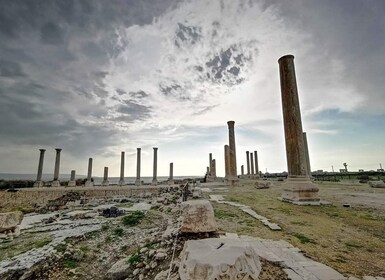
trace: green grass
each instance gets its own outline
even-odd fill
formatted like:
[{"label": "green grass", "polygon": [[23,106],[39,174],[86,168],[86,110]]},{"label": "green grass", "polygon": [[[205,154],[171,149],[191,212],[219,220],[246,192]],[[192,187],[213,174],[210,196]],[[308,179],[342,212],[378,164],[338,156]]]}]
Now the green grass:
[{"label": "green grass", "polygon": [[76,260],[70,259],[65,259],[64,262],[64,266],[67,268],[73,269],[79,266],[78,265],[78,264]]},{"label": "green grass", "polygon": [[127,226],[134,226],[140,223],[142,219],[143,219],[145,215],[143,212],[139,211],[135,211],[130,213],[129,214],[124,216],[122,219],[122,223]]},{"label": "green grass", "polygon": [[349,240],[349,241],[344,242],[345,246],[349,248],[350,249],[354,249],[361,248],[364,246],[362,245],[357,241],[353,240]]},{"label": "green grass", "polygon": [[131,203],[127,202],[129,203],[118,204],[117,207],[122,208],[130,208],[135,204]]},{"label": "green grass", "polygon": [[131,264],[135,264],[140,262],[142,260],[141,256],[137,253],[133,255],[128,258],[128,262]]},{"label": "green grass", "polygon": [[294,233],[293,236],[294,236],[303,244],[309,243],[316,244],[317,242],[315,240],[308,237],[301,233]]},{"label": "green grass", "polygon": [[113,234],[117,236],[122,236],[124,232],[123,228],[117,227],[118,228],[114,229]]},{"label": "green grass", "polygon": [[221,219],[230,217],[235,218],[233,217],[238,217],[238,215],[236,215],[236,214],[229,211],[227,211],[220,209],[214,209],[214,214],[215,218]]}]

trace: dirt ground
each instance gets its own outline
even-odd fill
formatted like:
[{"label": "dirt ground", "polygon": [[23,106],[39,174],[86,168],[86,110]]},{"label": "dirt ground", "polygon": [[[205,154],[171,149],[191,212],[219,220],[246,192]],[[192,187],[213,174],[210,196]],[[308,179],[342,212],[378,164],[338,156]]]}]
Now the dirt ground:
[{"label": "dirt ground", "polygon": [[[274,182],[273,187],[266,189],[256,189],[253,181],[241,180],[240,185],[229,187],[229,192],[218,190],[208,194],[221,194],[226,195],[225,200],[238,202],[249,206],[259,214],[268,218],[282,227],[283,231],[273,231],[235,207],[217,203],[213,203],[216,218],[221,230],[225,232],[235,232],[263,238],[276,240],[283,239],[304,251],[305,255],[316,261],[321,262],[335,269],[346,276],[361,276],[366,275],[385,276],[385,189],[374,189],[365,184],[359,184],[355,182],[323,183],[319,184],[321,200],[330,202],[332,204],[317,206],[300,206],[282,202],[278,198],[281,192],[281,182]],[[351,207],[343,207],[347,203]]]}]

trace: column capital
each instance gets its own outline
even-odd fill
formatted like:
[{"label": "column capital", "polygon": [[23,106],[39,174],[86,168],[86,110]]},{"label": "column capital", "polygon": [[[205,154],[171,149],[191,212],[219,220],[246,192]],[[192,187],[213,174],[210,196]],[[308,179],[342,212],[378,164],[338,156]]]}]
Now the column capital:
[{"label": "column capital", "polygon": [[154,150],[158,150],[158,147],[153,147]]},{"label": "column capital", "polygon": [[294,56],[290,54],[286,55],[285,55],[278,59],[278,63],[280,63],[284,60],[293,60],[294,58]]},{"label": "column capital", "polygon": [[235,122],[236,121],[228,121],[227,123],[229,128],[234,128]]},{"label": "column capital", "polygon": [[39,149],[40,152],[45,152],[47,150],[45,149]]},{"label": "column capital", "polygon": [[61,152],[63,150],[60,148],[55,148],[55,149],[57,152]]}]

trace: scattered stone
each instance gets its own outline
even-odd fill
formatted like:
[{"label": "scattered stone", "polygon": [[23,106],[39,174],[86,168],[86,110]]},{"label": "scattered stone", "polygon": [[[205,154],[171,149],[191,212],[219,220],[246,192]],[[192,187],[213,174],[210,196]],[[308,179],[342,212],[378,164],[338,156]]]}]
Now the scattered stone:
[{"label": "scattered stone", "polygon": [[116,262],[107,272],[107,278],[113,280],[122,280],[128,277],[130,274],[129,267],[130,269],[130,263],[129,263],[127,258],[123,258]]},{"label": "scattered stone", "polygon": [[369,181],[369,186],[375,188],[385,188],[385,182],[383,181]]},{"label": "scattered stone", "polygon": [[218,229],[217,225],[215,221],[213,208],[209,201],[205,200],[193,200],[191,201],[186,201],[181,204],[182,208],[182,224],[180,230],[183,233],[195,233],[214,232]]},{"label": "scattered stone", "polygon": [[23,216],[22,212],[19,211],[16,211],[12,212],[0,213],[0,233],[5,232],[12,231],[12,233],[15,229],[21,222],[23,218]]},{"label": "scattered stone", "polygon": [[272,185],[272,183],[268,181],[257,181],[255,184],[255,188],[260,189],[267,189],[271,187]]}]

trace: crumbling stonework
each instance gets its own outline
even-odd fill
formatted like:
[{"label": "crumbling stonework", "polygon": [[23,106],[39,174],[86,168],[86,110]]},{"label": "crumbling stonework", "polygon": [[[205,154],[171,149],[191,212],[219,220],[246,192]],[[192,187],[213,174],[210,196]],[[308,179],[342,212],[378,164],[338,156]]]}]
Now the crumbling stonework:
[{"label": "crumbling stonework", "polygon": [[215,232],[218,228],[215,221],[213,208],[209,201],[205,200],[194,200],[190,201],[186,201],[181,204],[182,208],[182,224],[180,230],[183,233],[202,233]]}]

